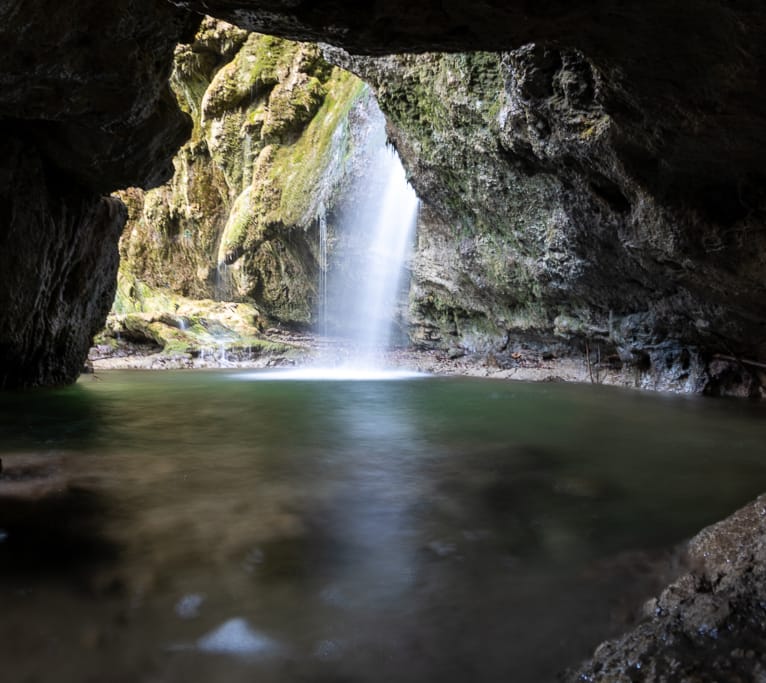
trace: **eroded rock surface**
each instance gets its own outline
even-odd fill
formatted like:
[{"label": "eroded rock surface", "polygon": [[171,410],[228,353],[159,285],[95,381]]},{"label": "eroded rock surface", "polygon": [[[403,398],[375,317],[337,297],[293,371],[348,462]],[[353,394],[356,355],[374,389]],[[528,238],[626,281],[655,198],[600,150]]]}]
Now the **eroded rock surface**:
[{"label": "eroded rock surface", "polygon": [[6,129],[13,119],[18,127],[16,134],[26,145],[38,147],[47,164],[65,172],[85,189],[103,193],[130,184],[150,185],[165,181],[172,172],[171,158],[190,132],[190,123],[176,105],[167,83],[175,44],[200,21],[167,3],[148,0],[120,0],[107,4],[91,0],[64,3],[36,0],[32,2],[0,2],[0,39],[5,55],[0,73],[0,113]]},{"label": "eroded rock surface", "polygon": [[18,139],[5,137],[0,143],[0,306],[0,388],[28,385],[66,384],[77,379],[93,336],[100,328],[114,296],[118,263],[117,242],[126,218],[125,208],[118,200],[91,194],[48,167],[45,159]]},{"label": "eroded rock surface", "polygon": [[117,242],[127,214],[118,201],[100,196],[118,187],[135,184],[150,186],[165,180],[172,171],[171,157],[190,131],[189,118],[179,110],[167,85],[174,45],[198,20],[166,3],[134,0],[106,4],[85,0],[75,3],[34,2],[0,2],[0,42],[5,49],[0,73],[0,150],[0,203],[0,387],[70,383],[77,378],[94,333],[102,326],[114,293],[117,264]]},{"label": "eroded rock surface", "polygon": [[766,314],[762,276],[766,250],[764,186],[742,167],[718,168],[723,152],[708,166],[698,166],[699,149],[711,150],[712,119],[698,118],[697,140],[670,160],[654,144],[646,110],[622,107],[623,86],[579,50],[527,45],[511,52],[360,58],[327,48],[328,56],[371,81],[390,123],[389,129],[424,203],[415,268],[414,310],[415,342],[424,347],[458,348],[503,356],[530,349],[546,354],[579,354],[603,368],[635,367],[640,387],[759,394],[757,367],[710,359],[717,354],[756,360],[763,357]]},{"label": "eroded rock surface", "polygon": [[627,635],[600,645],[592,659],[580,669],[563,675],[561,680],[617,683],[641,681],[684,683],[758,681],[766,677],[766,517],[766,495],[761,497],[725,520],[705,529],[689,542],[687,553],[692,570],[673,583],[645,607],[648,619]]}]

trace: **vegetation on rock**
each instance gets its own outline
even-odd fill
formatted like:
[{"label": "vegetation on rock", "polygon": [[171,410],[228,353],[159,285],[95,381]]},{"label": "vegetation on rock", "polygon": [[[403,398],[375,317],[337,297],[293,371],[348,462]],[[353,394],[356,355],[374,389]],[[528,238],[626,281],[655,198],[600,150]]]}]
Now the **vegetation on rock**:
[{"label": "vegetation on rock", "polygon": [[318,273],[318,215],[331,212],[344,184],[345,165],[352,153],[348,125],[349,111],[369,91],[359,79],[325,61],[316,45],[296,43],[269,36],[248,33],[230,25],[206,17],[192,43],[178,46],[171,83],[182,107],[193,119],[194,126],[191,138],[174,159],[175,174],[168,184],[147,192],[132,188],[119,194],[129,207],[130,218],[121,245],[121,280],[195,299],[222,299],[253,303],[266,316],[289,325],[307,326],[314,322]]},{"label": "vegetation on rock", "polygon": [[[639,385],[686,391],[718,390],[729,380],[717,377],[709,360],[717,354],[759,361],[764,351],[759,331],[763,308],[758,293],[763,260],[752,244],[723,235],[751,234],[756,212],[734,216],[729,226],[685,201],[683,195],[660,197],[646,177],[647,162],[637,148],[640,120],[628,117],[617,101],[619,87],[580,51],[531,44],[503,53],[401,55],[381,58],[355,57],[329,47],[325,56],[359,74],[372,85],[389,122],[389,130],[424,204],[413,276],[413,340],[422,347],[506,355],[526,349],[543,354],[580,354],[590,362],[637,368]],[[729,369],[753,376],[742,384],[744,392],[758,394],[757,362]],[[690,357],[708,370],[702,374],[690,371]],[[707,238],[717,258],[703,256]]]},{"label": "vegetation on rock", "polygon": [[266,320],[255,307],[248,303],[219,302],[208,299],[190,299],[173,293],[167,289],[154,289],[138,280],[122,276],[120,280],[114,304],[105,327],[96,338],[95,357],[108,357],[123,354],[131,355],[138,349],[179,363],[182,367],[194,365],[195,359],[213,358],[218,364],[225,364],[229,360],[254,360],[263,356],[289,356],[299,353],[291,344],[272,340],[265,332]]}]

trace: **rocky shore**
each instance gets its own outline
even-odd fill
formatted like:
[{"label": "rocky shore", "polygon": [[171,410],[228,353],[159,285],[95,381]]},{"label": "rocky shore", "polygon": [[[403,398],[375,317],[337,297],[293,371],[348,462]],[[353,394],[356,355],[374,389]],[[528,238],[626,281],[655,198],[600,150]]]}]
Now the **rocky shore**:
[{"label": "rocky shore", "polygon": [[[645,365],[637,364],[624,365],[609,357],[602,357],[598,347],[576,355],[563,351],[560,355],[524,347],[502,353],[469,353],[459,348],[444,350],[425,350],[401,348],[383,354],[383,366],[405,368],[434,375],[456,375],[525,381],[589,383],[657,391],[759,399],[764,397],[764,390],[754,371],[733,358],[714,357],[706,359],[690,356],[677,363],[649,362]],[[90,371],[117,369],[191,369],[241,367],[246,368],[287,367],[316,363],[320,359],[329,364],[343,364],[352,350],[341,340],[277,328],[269,328],[250,337],[233,339],[231,330],[222,326],[216,328],[224,334],[217,338],[207,332],[220,324],[214,313],[211,318],[202,318],[202,325],[194,329],[179,330],[167,316],[146,316],[138,318],[144,325],[129,324],[133,332],[126,335],[118,331],[126,325],[124,319],[112,318],[110,324],[91,349],[86,368]],[[172,329],[176,336],[171,343],[160,333],[161,329]]]},{"label": "rocky shore", "polygon": [[596,649],[592,659],[561,677],[565,682],[624,683],[635,681],[678,683],[729,683],[766,680],[766,494],[724,520],[703,530],[692,539],[685,548],[686,564],[690,569],[644,606],[645,619],[632,631],[621,637],[604,643]]}]

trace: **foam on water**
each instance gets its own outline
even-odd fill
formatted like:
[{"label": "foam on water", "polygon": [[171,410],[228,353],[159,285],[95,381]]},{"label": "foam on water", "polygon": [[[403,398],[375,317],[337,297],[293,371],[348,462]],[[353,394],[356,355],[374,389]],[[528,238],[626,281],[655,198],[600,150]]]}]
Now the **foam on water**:
[{"label": "foam on water", "polygon": [[266,370],[243,373],[239,373],[232,376],[237,379],[255,381],[381,381],[400,380],[427,377],[425,373],[401,369],[391,369],[368,367],[309,367],[274,370]]}]

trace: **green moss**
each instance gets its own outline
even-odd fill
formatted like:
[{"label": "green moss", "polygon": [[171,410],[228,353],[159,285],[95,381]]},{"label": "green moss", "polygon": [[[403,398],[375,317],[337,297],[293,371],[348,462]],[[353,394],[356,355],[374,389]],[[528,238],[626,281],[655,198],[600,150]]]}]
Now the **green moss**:
[{"label": "green moss", "polygon": [[326,93],[325,86],[315,77],[309,77],[304,75],[298,83],[285,84],[281,83],[275,87],[270,96],[261,134],[266,141],[278,141],[284,139],[286,135],[299,133],[306,123],[312,119],[323,103]]},{"label": "green moss", "polygon": [[236,252],[242,248],[250,230],[258,228],[258,216],[251,204],[252,187],[247,187],[235,202],[232,208],[227,222],[221,237],[217,260],[218,264],[232,261]]},{"label": "green moss", "polygon": [[335,137],[353,105],[367,90],[367,85],[351,74],[336,68],[326,86],[326,93],[323,103],[299,139],[292,145],[278,149],[269,176],[281,186],[281,195],[276,215],[272,219],[287,224],[304,225],[313,218],[314,201],[317,196],[317,188],[331,162],[335,149],[343,146],[344,140]]},{"label": "green moss", "polygon": [[209,53],[195,53],[189,45],[179,45],[176,49],[173,71],[170,82],[181,109],[191,116],[197,129],[201,113],[201,103],[217,65],[216,55]]},{"label": "green moss", "polygon": [[293,351],[296,348],[282,342],[277,342],[260,338],[251,337],[243,339],[234,344],[229,347],[234,350],[240,350],[249,352],[255,355],[271,355]]},{"label": "green moss", "polygon": [[216,117],[263,97],[286,76],[295,57],[300,48],[300,44],[275,37],[252,33],[234,59],[217,73],[205,96],[205,117]]}]

